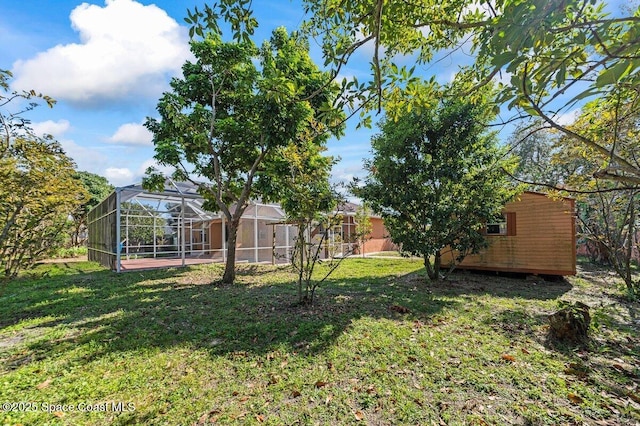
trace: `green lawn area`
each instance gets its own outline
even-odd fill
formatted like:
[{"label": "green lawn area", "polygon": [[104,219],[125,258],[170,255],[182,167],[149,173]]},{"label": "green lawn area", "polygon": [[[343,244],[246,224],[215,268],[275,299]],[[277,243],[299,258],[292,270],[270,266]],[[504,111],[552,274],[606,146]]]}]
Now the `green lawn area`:
[{"label": "green lawn area", "polygon": [[[240,265],[237,285],[217,286],[209,283],[221,277],[220,265],[202,265],[190,268],[115,274],[89,262],[47,264],[5,287],[0,294],[0,402],[25,402],[0,410],[0,424],[67,424],[71,425],[138,424],[363,424],[480,425],[637,424],[640,420],[640,305],[624,301],[614,276],[605,271],[584,270],[576,277],[556,281],[530,280],[457,272],[446,282],[428,284],[420,260],[349,258],[317,293],[316,304],[311,308],[297,307],[293,273],[285,267]],[[564,347],[547,341],[546,316],[556,310],[559,300],[580,300],[592,306],[592,340],[587,348]],[[131,410],[114,410],[110,403],[122,403]],[[32,411],[6,411],[21,407]]]}]

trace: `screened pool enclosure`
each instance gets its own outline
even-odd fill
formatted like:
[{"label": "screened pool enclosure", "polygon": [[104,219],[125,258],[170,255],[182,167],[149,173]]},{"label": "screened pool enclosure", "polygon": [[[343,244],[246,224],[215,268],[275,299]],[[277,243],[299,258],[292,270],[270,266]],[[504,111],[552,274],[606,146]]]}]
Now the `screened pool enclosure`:
[{"label": "screened pool enclosure", "polygon": [[[186,265],[197,263],[226,261],[228,228],[222,212],[210,212],[203,208],[204,201],[193,184],[166,180],[163,192],[157,193],[145,191],[140,184],[118,188],[106,199],[89,212],[88,221],[89,234],[88,245],[89,260],[96,261],[115,271]],[[251,201],[241,220],[237,236],[236,261],[256,263],[284,263],[289,261],[297,233],[296,226],[286,223],[284,210],[278,205]],[[347,236],[355,229],[351,215],[346,214],[342,225],[322,232],[329,232],[328,244],[338,245],[339,249],[330,252],[340,255]],[[309,231],[311,236],[318,231]],[[343,250],[348,250],[351,246],[347,245]]]}]

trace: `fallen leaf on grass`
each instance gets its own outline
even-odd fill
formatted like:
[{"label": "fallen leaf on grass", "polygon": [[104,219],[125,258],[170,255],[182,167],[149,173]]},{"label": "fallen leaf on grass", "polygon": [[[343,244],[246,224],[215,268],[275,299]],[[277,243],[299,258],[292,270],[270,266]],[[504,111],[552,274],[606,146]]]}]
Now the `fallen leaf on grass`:
[{"label": "fallen leaf on grass", "polygon": [[62,412],[56,411],[58,412],[53,412],[53,415],[58,418],[62,418],[64,415],[64,413]]},{"label": "fallen leaf on grass", "polygon": [[502,354],[501,359],[505,361],[511,362],[515,362],[515,360],[516,360],[514,356],[507,354]]},{"label": "fallen leaf on grass", "polygon": [[293,390],[291,394],[291,397],[296,398],[300,396],[301,396],[301,392],[297,390]]},{"label": "fallen leaf on grass", "polygon": [[318,381],[315,383],[315,387],[317,388],[321,388],[327,385],[329,383],[322,381]]},{"label": "fallen leaf on grass", "polygon": [[53,379],[47,378],[45,381],[37,385],[36,388],[39,390],[45,389],[46,388],[51,384],[52,380]]},{"label": "fallen leaf on grass", "polygon": [[631,399],[637,403],[640,403],[640,397],[637,395],[631,392],[628,392],[627,396]]},{"label": "fallen leaf on grass", "polygon": [[242,419],[242,418],[246,417],[247,413],[248,412],[242,412],[236,415],[231,417],[234,420],[238,419]]},{"label": "fallen leaf on grass", "polygon": [[220,413],[220,411],[216,409],[214,409],[202,415],[199,419],[197,425],[202,425],[206,424],[215,423],[216,419],[215,415]]},{"label": "fallen leaf on grass", "polygon": [[256,419],[261,423],[262,423],[266,420],[265,419],[264,415],[256,415]]},{"label": "fallen leaf on grass", "polygon": [[356,411],[354,414],[356,420],[361,421],[364,419],[364,414],[360,411]]},{"label": "fallen leaf on grass", "polygon": [[586,377],[587,375],[587,373],[585,371],[578,368],[574,368],[570,366],[571,367],[565,368],[564,373],[567,374],[573,375],[579,377]]},{"label": "fallen leaf on grass", "polygon": [[390,307],[390,310],[403,314],[409,313],[411,312],[410,309],[400,305],[395,304]]},{"label": "fallen leaf on grass", "polygon": [[521,349],[522,353],[526,354],[530,354],[530,352],[525,348],[523,348]]},{"label": "fallen leaf on grass", "polygon": [[568,397],[572,403],[576,404],[580,404],[583,403],[583,399],[579,396],[573,393],[569,393],[568,396]]},{"label": "fallen leaf on grass", "polygon": [[281,377],[273,373],[269,375],[269,379],[268,383],[269,385],[273,385],[278,383]]}]

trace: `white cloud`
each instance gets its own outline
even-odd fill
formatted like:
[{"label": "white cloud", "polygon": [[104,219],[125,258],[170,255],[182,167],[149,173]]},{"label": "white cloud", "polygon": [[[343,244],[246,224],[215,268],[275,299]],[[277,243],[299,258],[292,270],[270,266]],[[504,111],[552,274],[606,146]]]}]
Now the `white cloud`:
[{"label": "white cloud", "polygon": [[579,109],[575,109],[565,113],[557,115],[554,118],[555,122],[563,126],[573,124],[578,117],[581,110]]},{"label": "white cloud", "polygon": [[110,183],[117,187],[129,185],[134,183],[134,174],[131,170],[127,168],[123,168],[109,167],[104,172],[104,176],[108,179]]},{"label": "white cloud", "polygon": [[31,124],[31,128],[36,135],[41,136],[48,134],[54,136],[55,138],[59,138],[62,136],[71,128],[69,120],[60,120],[56,121],[50,120],[46,120],[48,121],[33,123]]},{"label": "white cloud", "polygon": [[132,0],[105,0],[105,7],[83,3],[75,8],[70,15],[72,26],[79,34],[80,43],[58,45],[27,60],[15,62],[13,70],[15,76],[14,85],[16,89],[35,90],[49,95],[57,99],[83,104],[94,104],[126,98],[132,99],[141,96],[157,97],[166,84],[166,74],[176,74],[185,60],[190,56],[185,29],[154,4],[146,6]]},{"label": "white cloud", "polygon": [[148,129],[141,124],[135,123],[128,123],[120,126],[112,136],[107,139],[108,142],[126,145],[133,145],[152,146],[152,133],[148,131]]},{"label": "white cloud", "polygon": [[60,139],[59,141],[66,154],[73,159],[77,166],[78,170],[88,171],[94,173],[100,174],[105,164],[109,159],[101,150],[95,147],[90,147],[82,146],[69,139]]},{"label": "white cloud", "polygon": [[167,166],[159,165],[156,160],[152,158],[147,160],[143,162],[137,171],[138,175],[143,176],[149,167],[153,167],[159,171],[166,176],[171,175],[175,170],[172,166]]}]

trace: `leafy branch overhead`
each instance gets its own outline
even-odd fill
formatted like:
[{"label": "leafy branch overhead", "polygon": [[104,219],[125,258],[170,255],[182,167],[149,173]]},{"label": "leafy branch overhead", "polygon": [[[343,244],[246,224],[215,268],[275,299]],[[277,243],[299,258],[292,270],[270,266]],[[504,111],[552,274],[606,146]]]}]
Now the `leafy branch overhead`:
[{"label": "leafy branch overhead", "polygon": [[[54,106],[56,101],[52,98],[32,90],[26,91],[14,91],[10,89],[9,81],[13,76],[11,72],[7,70],[0,69],[0,107],[3,111],[0,114],[0,156],[4,155],[10,147],[12,139],[26,132],[31,132],[29,119],[24,117],[25,113],[32,110],[39,105],[34,99],[42,99],[50,108]],[[15,111],[8,110],[10,104],[19,100],[24,100],[29,101],[26,105]]]},{"label": "leafy branch overhead", "polygon": [[[377,98],[378,109],[383,108],[393,117],[420,106],[428,106],[433,96],[419,92],[415,67],[399,66],[394,63],[400,58],[406,62],[408,56],[419,66],[461,49],[472,53],[474,64],[459,68],[457,79],[459,86],[452,94],[476,98],[478,88],[496,79],[502,82],[496,102],[514,111],[517,117],[539,116],[550,126],[582,144],[608,155],[620,170],[614,171],[605,163],[599,177],[635,184],[640,183],[640,168],[635,161],[596,139],[570,129],[561,123],[560,116],[578,105],[584,98],[615,97],[622,93],[637,109],[637,96],[640,80],[640,15],[638,11],[618,11],[614,16],[605,2],[581,0],[510,0],[473,2],[456,0],[411,2],[324,0],[306,0],[304,4],[309,17],[305,25],[308,34],[320,40],[327,64],[340,71],[366,45],[373,48],[371,55],[371,80],[365,90]],[[427,86],[432,92],[438,89],[432,78]]]}]

